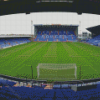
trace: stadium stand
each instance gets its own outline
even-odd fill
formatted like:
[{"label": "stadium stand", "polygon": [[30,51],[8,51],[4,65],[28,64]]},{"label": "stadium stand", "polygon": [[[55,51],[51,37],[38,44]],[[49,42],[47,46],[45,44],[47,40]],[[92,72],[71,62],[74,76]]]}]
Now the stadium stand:
[{"label": "stadium stand", "polygon": [[5,48],[17,45],[25,43],[32,42],[27,38],[16,38],[12,39],[0,39],[0,48]]},{"label": "stadium stand", "polygon": [[14,86],[12,85],[16,84],[16,82],[12,82],[7,80],[1,79],[0,80],[0,86]]},{"label": "stadium stand", "polygon": [[87,41],[87,43],[91,44],[92,45],[98,46],[98,45],[100,42],[100,35],[97,36]]},{"label": "stadium stand", "polygon": [[42,32],[40,31],[37,33],[37,37],[33,40],[36,41],[76,41],[76,36],[75,36],[73,31],[65,32],[67,31],[58,31],[60,32],[56,31],[44,31]]},{"label": "stadium stand", "polygon": [[[100,89],[97,89],[100,88],[100,82],[95,83],[97,84],[97,88],[93,89],[87,90],[83,90],[75,92],[69,88],[68,89],[68,85],[67,84],[63,84],[62,87],[58,84],[52,86],[54,87],[51,89],[45,89],[43,88],[47,85],[43,85],[42,87],[38,86],[29,87],[23,86],[17,86],[13,85],[17,83],[16,82],[8,81],[9,80],[0,79],[0,100],[5,100],[3,99],[10,100],[41,100],[39,99],[44,100],[62,100],[60,99],[65,100],[79,100],[83,99],[90,100],[88,99],[92,100],[92,98],[97,99],[95,98],[100,99]],[[6,84],[4,83],[9,84],[8,86],[4,85]],[[69,86],[71,86],[70,84]],[[67,88],[64,88],[65,87]]]}]

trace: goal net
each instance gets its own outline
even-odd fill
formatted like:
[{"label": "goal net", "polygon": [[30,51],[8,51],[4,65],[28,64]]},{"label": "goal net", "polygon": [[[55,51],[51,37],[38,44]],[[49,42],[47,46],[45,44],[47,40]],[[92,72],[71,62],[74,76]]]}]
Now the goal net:
[{"label": "goal net", "polygon": [[65,80],[67,80],[65,79],[70,80],[77,79],[77,68],[76,64],[56,64],[44,63],[40,63],[39,65],[38,63],[37,70],[37,78],[39,79],[54,80],[62,80],[60,81]]}]

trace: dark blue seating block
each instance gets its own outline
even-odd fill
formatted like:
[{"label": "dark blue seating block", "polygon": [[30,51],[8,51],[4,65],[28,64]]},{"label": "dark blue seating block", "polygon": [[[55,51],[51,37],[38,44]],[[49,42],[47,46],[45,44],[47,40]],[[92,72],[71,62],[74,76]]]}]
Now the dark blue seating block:
[{"label": "dark blue seating block", "polygon": [[54,98],[43,98],[40,100],[54,100]]},{"label": "dark blue seating block", "polygon": [[62,92],[61,93],[61,89],[56,89],[56,97],[59,98],[64,98],[64,96]]},{"label": "dark blue seating block", "polygon": [[17,83],[11,81],[0,79],[0,84],[1,86],[5,85],[3,86],[9,86],[7,85],[12,86]]},{"label": "dark blue seating block", "polygon": [[48,98],[53,98],[54,96],[54,90],[50,90],[46,95],[45,93],[45,97]]}]

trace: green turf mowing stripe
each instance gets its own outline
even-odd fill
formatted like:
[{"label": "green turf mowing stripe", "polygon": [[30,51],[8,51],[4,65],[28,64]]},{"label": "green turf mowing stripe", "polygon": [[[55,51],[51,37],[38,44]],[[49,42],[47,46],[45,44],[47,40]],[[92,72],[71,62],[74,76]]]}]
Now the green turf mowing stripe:
[{"label": "green turf mowing stripe", "polygon": [[95,51],[96,54],[96,50],[99,54],[100,52],[100,47],[87,44],[78,42],[79,43],[75,43],[79,45],[79,46],[86,47],[84,48],[90,50]]},{"label": "green turf mowing stripe", "polygon": [[17,74],[20,75],[25,75],[30,76],[27,78],[31,78],[31,69],[30,67],[32,64],[33,68],[33,75],[34,77],[37,76],[37,71],[36,66],[37,68],[38,63],[72,63],[76,63],[77,67],[78,67],[77,70],[78,79],[79,79],[80,71],[79,67],[81,66],[82,72],[82,79],[84,79],[95,78],[100,77],[99,71],[100,69],[100,57],[98,56],[100,53],[100,48],[95,46],[92,46],[87,44],[75,42],[76,43],[65,43],[59,42],[55,43],[51,42],[44,43],[38,42],[33,42],[25,44],[24,44],[2,50],[0,50],[0,55],[4,56],[5,57],[0,57],[0,73],[8,75],[16,76]]},{"label": "green turf mowing stripe", "polygon": [[66,46],[65,47],[68,45],[65,46],[65,43],[58,43],[57,46],[57,62],[60,63],[66,63],[64,64],[69,63],[73,63],[73,62],[68,53],[66,50],[67,49],[63,47]]},{"label": "green turf mowing stripe", "polygon": [[[23,58],[23,61],[19,61],[17,64],[14,64],[16,66],[10,65],[13,66],[12,69],[9,70],[12,71],[12,69],[13,69],[19,65],[20,68],[21,63],[23,63],[27,59]],[[15,72],[16,70],[11,73]],[[41,46],[40,47],[41,48]],[[36,51],[34,53],[36,52]],[[39,43],[40,44],[40,43]],[[42,45],[43,45],[43,44]],[[39,47],[39,46],[38,46]],[[36,49],[35,49],[36,50]],[[13,60],[14,61],[14,60]],[[9,67],[8,68],[9,68]],[[16,68],[17,69],[17,68]]]},{"label": "green turf mowing stripe", "polygon": [[47,53],[42,57],[57,57],[56,50],[57,52],[57,43],[52,43],[50,47],[49,46]]},{"label": "green turf mowing stripe", "polygon": [[[31,55],[26,58],[22,57],[22,58],[18,60],[21,60],[21,63],[25,62],[28,58],[32,58],[30,57],[32,56],[40,49],[42,49],[40,48],[46,45],[46,44],[47,43],[38,45],[34,48],[32,48],[33,53],[32,51],[31,53],[29,49],[29,51],[28,53],[27,51],[28,55]],[[11,71],[17,67],[18,66],[21,66],[20,65],[18,62],[17,66],[14,67],[11,69]],[[36,50],[36,48],[37,48],[37,49]],[[24,52],[24,54],[25,54],[25,53]]]},{"label": "green turf mowing stripe", "polygon": [[[10,52],[10,54],[5,57],[4,58],[5,62],[7,57],[7,56],[11,58],[13,57],[11,55],[15,54],[14,55],[14,56],[18,54],[17,53],[23,52],[22,51],[25,49],[27,49],[22,47],[22,49],[17,50],[18,51],[15,53],[16,52],[12,53],[14,52]],[[15,51],[17,51],[15,49],[12,50]],[[3,58],[2,56],[2,59],[0,61],[1,62]],[[28,47],[27,46],[27,48],[28,48]],[[19,52],[19,51],[20,51],[20,52]]]},{"label": "green turf mowing stripe", "polygon": [[[16,53],[17,51],[25,49],[33,45],[33,44],[29,45],[30,44],[23,46],[21,44],[19,48],[15,48],[11,47],[8,52],[8,50],[7,49],[4,53],[3,51],[1,55],[0,53],[0,57],[4,57],[8,56],[13,53]],[[34,44],[34,45],[35,45],[36,44]]]},{"label": "green turf mowing stripe", "polygon": [[[83,50],[81,50],[81,47],[80,48],[76,48],[74,47],[75,46],[74,43],[72,45],[73,45],[72,47],[75,50],[76,49],[76,50],[79,54],[82,55],[83,57],[79,59],[82,59],[82,61],[80,61],[82,63],[82,61],[85,63],[82,66],[84,65],[84,66],[90,67],[90,69],[91,69],[90,72],[91,72],[91,70],[93,70],[93,72],[91,74],[89,74],[91,76],[91,75],[96,73],[96,62],[95,63],[93,63],[93,59],[94,59],[94,61],[96,61],[96,59],[94,57],[91,57],[91,55],[88,54],[88,56],[85,56],[88,53]],[[93,66],[95,66],[94,68],[95,70],[93,70]],[[84,73],[84,76],[86,72]],[[82,58],[84,58],[84,60]],[[84,45],[85,45],[85,44]],[[81,51],[80,51],[81,50]],[[90,53],[90,52],[89,52]],[[92,58],[93,58],[93,59]],[[91,68],[92,68],[92,69]],[[89,73],[89,72],[88,73]]]},{"label": "green turf mowing stripe", "polygon": [[51,41],[51,44],[48,49],[44,56],[43,57],[43,61],[46,62],[55,62],[56,61],[57,53],[56,55],[57,45],[56,44],[58,43],[52,43]]},{"label": "green turf mowing stripe", "polygon": [[45,63],[46,62],[47,64],[47,58],[43,59],[45,57],[43,57],[46,53],[47,52],[49,47],[50,47],[52,43],[47,42],[44,48],[43,46],[38,52],[36,52],[32,58],[32,64],[34,72],[34,75],[32,76],[37,76],[37,68],[35,67],[37,67],[39,63]]},{"label": "green turf mowing stripe", "polygon": [[[41,47],[41,49],[37,51],[37,52],[33,54],[33,56],[26,60],[22,65],[23,66],[24,64],[24,67],[20,70],[16,71],[20,74],[24,74],[26,71],[26,74],[30,76],[31,72],[31,69],[29,65],[32,65],[33,67],[33,77],[36,77],[37,75],[36,67],[39,65],[37,64],[43,62],[43,59],[42,58],[47,51],[49,46],[51,45],[51,43],[47,43],[45,44],[44,42],[45,46]],[[23,72],[20,71],[23,70]]]},{"label": "green turf mowing stripe", "polygon": [[[72,43],[66,43],[68,44],[64,43],[62,44],[64,48],[65,48],[68,53],[68,54],[70,57],[75,56],[79,56],[77,52],[73,50],[70,44]],[[70,46],[69,47],[69,45],[70,45]]]},{"label": "green turf mowing stripe", "polygon": [[85,46],[86,45],[80,45],[72,43],[76,46],[76,47],[82,49],[82,51],[88,52],[91,56],[96,56],[96,57],[100,56],[100,53],[99,52],[95,52],[93,47],[91,50],[90,48]]},{"label": "green turf mowing stripe", "polygon": [[[20,49],[17,48],[17,49],[15,49],[13,47],[11,48],[12,49],[12,51],[10,51],[10,53],[8,54],[9,50],[4,57],[0,57],[1,59],[0,59],[0,63],[2,63],[6,61],[6,62],[10,60],[7,60],[10,59],[12,61],[13,58],[17,55],[20,54],[21,52],[24,52],[24,50],[28,48],[29,49],[30,49],[28,45],[30,44],[26,45],[24,48],[21,44]],[[30,45],[31,48],[33,44]],[[2,54],[3,55],[4,53]],[[35,44],[34,44],[35,45]],[[13,48],[13,49],[12,48]],[[14,51],[14,52],[13,51]],[[6,57],[5,57],[6,56]]]},{"label": "green turf mowing stripe", "polygon": [[32,42],[28,42],[30,43],[22,44],[18,45],[10,47],[11,48],[1,49],[0,50],[0,54],[11,51],[14,49],[20,49],[20,47],[24,47],[28,45],[32,44]]},{"label": "green turf mowing stripe", "polygon": [[[24,49],[20,50],[18,52],[17,51],[15,55],[15,52],[13,55],[13,53],[9,56],[5,58],[9,58],[7,60],[3,59],[5,60],[5,64],[4,61],[0,62],[0,67],[2,64],[2,68],[5,67],[3,68],[9,69],[10,67],[10,69],[17,65],[21,57],[19,59],[19,55],[20,55],[25,52],[27,51],[23,51],[25,50]],[[30,46],[31,48],[28,47],[29,50],[33,48],[35,46],[37,45],[35,45],[31,46],[33,45]],[[23,58],[25,59],[24,56]]]},{"label": "green turf mowing stripe", "polygon": [[[85,48],[84,49],[81,49],[81,47],[77,47],[78,49],[81,49],[81,53],[84,54],[83,57],[86,58],[86,61],[90,62],[92,64],[92,66],[95,66],[96,69],[96,66],[99,66],[99,64],[98,64],[100,60],[100,57],[98,56],[97,57],[95,55],[93,55],[95,53],[94,51],[93,52],[90,52],[91,51],[85,50]],[[85,56],[86,54],[87,56]],[[92,51],[92,50],[91,50]],[[92,53],[92,54],[91,53]],[[80,55],[81,55],[81,54]],[[87,54],[88,54],[88,55]],[[98,65],[97,64],[98,64]]]}]

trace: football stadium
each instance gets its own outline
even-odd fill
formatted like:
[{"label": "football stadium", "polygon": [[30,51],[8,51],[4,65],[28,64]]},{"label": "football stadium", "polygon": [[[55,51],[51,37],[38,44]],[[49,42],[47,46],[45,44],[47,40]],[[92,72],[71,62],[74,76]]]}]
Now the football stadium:
[{"label": "football stadium", "polygon": [[[30,36],[30,38],[26,37],[14,38],[9,37],[11,38],[0,39],[1,44],[0,48],[0,58],[1,58],[0,62],[0,66],[1,68],[0,73],[4,75],[9,75],[11,76],[23,78],[23,76],[28,78],[29,79],[38,79],[55,80],[55,81],[59,80],[61,81],[72,80],[89,79],[94,78],[98,78],[100,74],[99,69],[99,64],[100,56],[99,51],[100,53],[100,49],[98,46],[92,45],[91,45],[87,42],[88,43],[79,42],[77,38],[78,34],[78,26],[73,26],[53,25],[39,25],[34,27],[35,32],[36,32],[34,36]],[[31,75],[32,71],[31,66],[33,69],[33,76]],[[81,78],[80,75],[80,71],[81,73]],[[56,30],[59,29],[58,31]],[[6,48],[9,47],[11,48]],[[5,65],[4,63],[5,60]],[[37,29],[37,33],[36,31]],[[80,69],[81,67],[81,71]]]},{"label": "football stadium", "polygon": [[[81,90],[84,88],[88,89],[89,88],[96,87],[95,84],[90,83],[90,81],[94,82],[94,80],[99,78],[100,76],[99,67],[100,57],[100,49],[99,45],[95,45],[95,44],[100,44],[94,41],[99,41],[100,36],[99,35],[94,38],[90,39],[88,39],[92,37],[88,37],[84,40],[82,40],[78,39],[78,26],[60,25],[33,25],[31,22],[32,26],[32,30],[34,30],[34,35],[28,35],[24,34],[20,35],[1,35],[0,42],[0,73],[1,79],[4,79],[4,80],[1,81],[1,85],[8,86],[21,86],[22,91],[23,90],[25,86],[37,88],[41,88],[48,89],[48,91],[51,89],[56,89],[63,88],[67,90],[67,89],[71,89],[75,91]],[[82,87],[78,89],[75,84],[82,85],[87,87]],[[8,79],[14,81],[7,81]],[[3,83],[5,83],[5,78],[6,80],[6,84]],[[87,86],[89,85],[87,84],[92,84],[92,85]],[[61,96],[60,99],[62,98]]]},{"label": "football stadium", "polygon": [[[22,9],[21,13],[26,9],[26,14],[29,14],[32,16],[21,14],[15,14],[14,11],[14,9],[16,13],[18,11],[13,7],[11,14],[13,13],[15,15],[0,16],[0,100],[100,100],[100,70],[99,72],[100,63],[100,18],[91,14],[84,14],[80,16],[75,14],[69,13],[68,14],[64,13],[49,13],[45,11],[52,11],[53,8],[56,12],[58,6],[58,11],[66,11],[63,9],[69,9],[73,6],[72,12],[75,12],[75,7],[78,15],[83,12],[77,8],[82,9],[83,6],[81,7],[76,7],[78,4],[78,6],[85,3],[85,1],[80,2],[77,0],[77,3],[73,0],[55,0],[57,1],[51,0],[37,0],[28,2],[9,0],[1,0],[0,9],[0,15],[6,15],[7,11],[12,9],[8,4],[11,3],[11,7],[16,4],[19,8],[17,9]],[[91,22],[94,18],[98,19],[98,22]],[[2,10],[3,4],[7,6]],[[31,11],[32,13],[32,8],[34,13],[30,14]],[[87,0],[87,7],[89,1]],[[5,4],[4,1],[8,1]],[[32,3],[34,3],[34,8],[32,4]],[[86,13],[90,11],[88,9]],[[97,23],[94,26],[93,23]],[[63,6],[59,5],[62,3]],[[5,11],[6,8],[9,9]],[[44,11],[41,13],[39,12]]]}]

